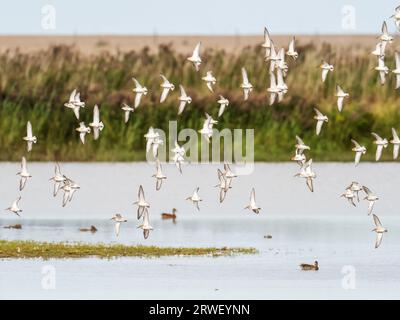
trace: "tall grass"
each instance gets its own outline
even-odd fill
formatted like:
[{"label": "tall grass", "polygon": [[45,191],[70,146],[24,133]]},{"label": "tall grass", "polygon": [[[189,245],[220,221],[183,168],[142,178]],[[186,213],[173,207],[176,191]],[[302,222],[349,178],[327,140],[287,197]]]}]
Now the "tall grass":
[{"label": "tall grass", "polygon": [[[288,60],[290,69],[286,80],[289,90],[283,102],[269,107],[266,89],[269,85],[268,71],[260,47],[247,47],[238,55],[212,50],[203,50],[201,71],[197,74],[184,55],[176,53],[171,46],[161,45],[157,53],[153,54],[146,48],[139,52],[134,52],[111,54],[106,52],[94,56],[82,55],[71,47],[62,46],[52,47],[44,51],[27,54],[16,52],[0,53],[0,160],[19,160],[24,153],[26,146],[22,138],[25,134],[26,120],[31,121],[38,142],[29,156],[30,160],[90,160],[128,161],[143,160],[145,156],[145,141],[143,136],[150,126],[168,130],[168,120],[178,120],[178,129],[188,127],[197,130],[201,128],[206,111],[216,118],[218,110],[217,98],[220,93],[230,100],[229,106],[219,121],[217,128],[255,128],[255,160],[272,161],[288,160],[293,152],[295,134],[302,136],[307,144],[312,147],[311,155],[318,160],[349,160],[353,158],[350,139],[354,138],[369,149],[365,159],[372,159],[374,155],[371,130],[389,138],[391,126],[400,129],[400,114],[394,76],[389,74],[386,86],[380,86],[375,70],[376,58],[369,54],[370,48],[356,47],[336,50],[327,45],[317,49],[312,44],[299,48],[300,56],[296,62]],[[71,110],[63,106],[73,88],[78,88],[87,106],[81,110],[81,120],[87,123],[91,121],[93,105],[98,103],[105,128],[96,142],[90,136],[83,146],[75,129],[79,123]],[[161,94],[159,73],[164,73],[176,86],[182,83],[193,100],[181,116],[177,116],[179,89],[175,90],[162,105],[158,103]],[[132,114],[128,124],[124,124],[121,103],[134,104],[132,75],[149,88],[149,94],[143,98],[140,107]],[[242,66],[246,67],[250,80],[255,88],[248,101],[244,103],[240,87]],[[325,125],[320,136],[315,136],[314,106],[329,116],[329,123]],[[335,94],[336,82],[352,96],[346,101],[342,113],[337,112]],[[200,77],[208,70],[212,70],[218,81],[215,94],[210,93]],[[325,83],[321,81],[320,61],[328,58],[335,66],[335,71],[329,75]],[[389,52],[387,62],[390,68],[394,68],[394,54]],[[383,159],[390,159],[390,153],[386,151]]]}]

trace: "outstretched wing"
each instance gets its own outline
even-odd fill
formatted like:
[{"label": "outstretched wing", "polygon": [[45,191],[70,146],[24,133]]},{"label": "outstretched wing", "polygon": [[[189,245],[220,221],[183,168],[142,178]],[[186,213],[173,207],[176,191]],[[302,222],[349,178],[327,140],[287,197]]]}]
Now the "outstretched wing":
[{"label": "outstretched wing", "polygon": [[351,141],[354,145],[356,148],[360,148],[361,147],[359,143],[353,139],[351,139]]},{"label": "outstretched wing", "polygon": [[241,70],[242,74],[243,84],[247,84],[246,85],[249,83],[247,73],[245,68],[243,66]]},{"label": "outstretched wing", "polygon": [[27,123],[27,137],[30,138],[33,136],[32,131],[32,126],[29,120]]},{"label": "outstretched wing", "polygon": [[377,227],[382,227],[382,225],[379,218],[374,214],[373,215],[373,219],[376,226]]},{"label": "outstretched wing", "polygon": [[170,90],[168,88],[164,88],[161,95],[160,99],[160,103],[163,103],[166,99]]},{"label": "outstretched wing", "polygon": [[100,117],[98,105],[95,105],[93,111],[93,122],[97,124],[100,122]]},{"label": "outstretched wing", "polygon": [[200,55],[200,50],[201,42],[199,42],[196,46],[193,52],[193,56],[195,57],[199,57]]},{"label": "outstretched wing", "polygon": [[187,97],[187,95],[183,86],[181,85],[179,85],[180,89],[181,96],[183,97]]},{"label": "outstretched wing", "polygon": [[143,93],[138,92],[140,93],[136,93],[134,105],[136,109],[139,105],[141,100],[142,94]]}]

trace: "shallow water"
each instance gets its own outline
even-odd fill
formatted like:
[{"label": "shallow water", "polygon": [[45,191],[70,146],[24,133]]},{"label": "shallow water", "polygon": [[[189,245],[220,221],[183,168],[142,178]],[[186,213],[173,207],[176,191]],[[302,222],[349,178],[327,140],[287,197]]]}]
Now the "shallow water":
[{"label": "shallow water", "polygon": [[[154,191],[153,167],[146,164],[88,164],[70,163],[62,164],[62,171],[78,182],[82,187],[65,209],[61,207],[61,196],[53,199],[51,183],[47,180],[53,173],[53,164],[27,163],[33,177],[21,193],[22,218],[18,219],[6,212],[1,216],[0,225],[19,223],[23,224],[23,230],[0,229],[0,239],[31,239],[43,241],[73,241],[174,246],[234,246],[254,247],[260,252],[255,255],[239,255],[231,257],[184,257],[99,259],[95,258],[64,260],[53,259],[46,261],[39,259],[22,260],[6,259],[0,261],[0,298],[134,298],[138,299],[217,298],[315,298],[319,299],[332,298],[352,299],[357,298],[399,298],[400,276],[400,219],[397,209],[397,190],[400,180],[397,164],[362,164],[357,169],[351,164],[326,163],[314,165],[317,176],[314,193],[309,192],[303,180],[292,177],[298,167],[294,164],[257,164],[253,174],[236,179],[223,204],[219,205],[217,190],[211,186],[216,184],[216,165],[184,167],[184,173],[181,177],[173,166],[165,166],[164,170],[168,178],[160,191]],[[368,186],[381,197],[374,210],[388,230],[379,249],[374,249],[375,236],[372,232],[373,222],[366,212],[366,203],[362,202],[355,209],[338,196],[353,179]],[[143,184],[147,198],[151,204],[151,223],[154,229],[148,240],[144,240],[135,217],[135,209],[133,205],[139,184]],[[2,179],[0,205],[7,207],[17,195],[18,179],[14,174],[18,169],[17,163],[2,163],[0,169]],[[258,204],[263,208],[259,216],[244,210],[252,186],[256,187]],[[44,265],[55,267],[56,289],[48,290],[42,286]],[[122,213],[130,220],[122,225],[120,237],[115,238],[112,221],[107,220],[116,212]],[[200,194],[203,198],[200,212],[184,200],[196,186],[200,186]],[[178,209],[177,224],[161,220],[160,213],[173,207]],[[318,272],[300,272],[298,264],[319,260],[321,268]],[[79,232],[79,227],[89,227],[92,223],[100,230],[95,234]],[[349,277],[355,280],[351,290],[344,284]],[[271,234],[273,239],[264,239],[265,234]]]}]

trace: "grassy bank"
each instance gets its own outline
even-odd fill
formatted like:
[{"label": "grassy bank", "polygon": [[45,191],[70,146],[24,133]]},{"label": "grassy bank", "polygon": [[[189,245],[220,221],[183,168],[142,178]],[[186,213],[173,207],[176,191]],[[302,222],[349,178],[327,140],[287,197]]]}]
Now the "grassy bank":
[{"label": "grassy bank", "polygon": [[[6,52],[0,55],[0,160],[19,160],[25,152],[26,145],[22,140],[27,119],[31,121],[38,140],[27,160],[126,161],[145,160],[145,140],[143,136],[150,126],[168,130],[168,120],[178,120],[178,130],[184,128],[201,129],[205,111],[217,118],[218,109],[217,98],[220,93],[230,100],[230,104],[215,128],[255,128],[255,159],[261,161],[273,161],[288,160],[293,152],[294,135],[301,135],[312,148],[310,155],[317,160],[351,160],[353,156],[350,139],[355,138],[369,149],[363,159],[372,160],[374,155],[371,130],[389,138],[392,125],[400,130],[400,117],[398,93],[394,90],[395,82],[393,75],[388,76],[389,80],[385,86],[380,86],[377,73],[373,70],[377,59],[370,55],[371,48],[353,47],[337,50],[326,45],[318,49],[310,45],[299,48],[300,58],[295,62],[289,61],[290,70],[286,82],[290,90],[282,103],[269,107],[266,89],[269,85],[268,72],[263,59],[263,53],[259,47],[248,47],[239,55],[228,54],[222,51],[207,50],[202,52],[203,63],[200,73],[196,73],[191,65],[185,61],[186,56],[176,53],[170,46],[160,46],[158,53],[152,54],[147,50],[114,54],[105,53],[93,56],[82,55],[68,47],[53,47],[41,52],[27,54]],[[63,106],[73,88],[78,88],[87,107],[81,111],[81,118],[86,124],[91,121],[93,104],[99,104],[105,128],[97,142],[88,137],[86,145],[82,145],[75,129],[79,125],[72,112]],[[177,116],[179,89],[175,89],[165,103],[159,105],[160,87],[159,73],[165,74],[176,86],[182,83],[193,100],[181,116]],[[132,75],[148,87],[149,93],[142,101],[141,105],[131,116],[129,123],[125,125],[120,107],[122,102],[134,103]],[[247,102],[243,102],[240,86],[241,80],[240,68],[244,65],[255,88]],[[334,94],[337,82],[352,96],[345,103],[343,113],[338,113]],[[318,138],[315,134],[315,122],[313,118],[315,105],[330,119]],[[208,70],[213,70],[218,81],[215,95],[209,93],[200,77]],[[319,65],[321,60],[328,58],[335,66],[335,71],[329,75],[326,83],[322,83]],[[395,65],[391,46],[387,55],[387,64],[392,70]],[[386,149],[382,159],[389,159],[391,153]]]},{"label": "grassy bank", "polygon": [[119,245],[92,244],[78,243],[53,243],[30,241],[12,241],[0,240],[0,258],[40,258],[44,259],[55,258],[78,258],[93,257],[104,258],[127,257],[150,257],[173,256],[227,256],[237,254],[253,254],[257,252],[254,248],[229,248],[225,247],[221,248],[184,248],[162,247],[137,245],[133,246]]}]

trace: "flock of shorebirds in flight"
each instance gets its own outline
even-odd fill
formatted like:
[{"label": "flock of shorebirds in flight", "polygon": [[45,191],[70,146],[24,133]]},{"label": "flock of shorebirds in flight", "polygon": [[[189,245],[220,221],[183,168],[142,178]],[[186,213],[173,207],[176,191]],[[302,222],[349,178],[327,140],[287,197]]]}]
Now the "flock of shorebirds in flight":
[{"label": "flock of shorebirds in flight", "polygon": [[[286,55],[294,61],[299,57],[295,44],[295,37],[291,39],[287,52],[284,47],[278,51],[266,27],[264,33],[264,41],[261,45],[265,50],[265,60],[269,65],[270,85],[267,89],[270,105],[281,101],[288,90],[285,80],[289,68],[285,60]],[[314,191],[313,181],[317,177],[312,168],[313,159],[306,160],[305,152],[311,149],[300,137],[296,136],[295,154],[291,159],[299,164],[301,170],[294,176],[304,178],[310,191]],[[75,192],[80,189],[79,185],[61,172],[60,165],[56,163],[54,176],[50,179],[54,184],[53,196],[63,191],[62,207],[66,206],[72,199]],[[387,45],[392,43],[394,39],[389,33],[386,22],[384,22],[378,44],[372,54],[378,58],[378,65],[375,69],[379,74],[380,83],[384,86],[389,69],[385,64],[385,50]],[[151,152],[156,160],[156,172],[153,176],[156,180],[156,190],[160,190],[163,182],[167,177],[163,174],[161,162],[157,159],[158,153],[158,147],[164,143],[156,131],[151,126],[145,135],[146,143],[146,153]],[[365,192],[364,200],[368,201],[368,216],[372,213],[374,204],[379,199],[369,188],[354,181],[347,187],[342,195],[353,206],[360,201],[359,192]],[[147,239],[152,228],[149,219],[149,212],[150,204],[146,201],[143,187],[139,186],[138,200],[134,203],[137,207],[137,220],[142,219],[142,224],[138,227],[143,230],[144,238]],[[79,134],[80,140],[84,145],[86,135],[93,131],[94,140],[98,140],[104,125],[101,120],[99,107],[95,105],[93,111],[93,120],[87,127],[83,121],[76,130]],[[232,187],[232,182],[237,176],[228,163],[224,163],[224,168],[217,171],[219,183],[215,187],[219,187],[219,201],[223,202],[227,193]],[[135,96],[133,108],[124,102],[122,106],[125,124],[129,121],[130,114],[138,108],[143,97],[147,95],[148,89],[136,79],[132,78],[135,86],[133,90]],[[80,109],[85,107],[85,103],[80,98],[80,93],[74,89],[64,107],[72,109],[78,121]],[[213,134],[213,126],[219,122],[206,113],[206,118],[199,132],[208,143]],[[175,141],[175,147],[171,150],[174,155],[172,159],[178,169],[182,174],[182,166],[185,162],[185,149]],[[247,100],[253,89],[244,66],[241,70],[243,80],[240,87],[243,91],[243,99]],[[162,81],[161,85],[162,91],[160,98],[160,104],[167,100],[168,94],[176,88],[165,76],[161,75]],[[372,231],[377,233],[375,248],[379,248],[384,233],[387,232],[376,215],[372,214],[375,227]],[[376,149],[376,162],[380,159],[384,148],[388,147],[389,141],[375,133],[371,133],[375,139]],[[188,96],[183,86],[179,85],[180,91],[178,111],[178,115],[183,113],[186,106],[192,102],[192,98]],[[32,177],[28,171],[25,156],[21,163],[19,190],[22,191],[28,180]],[[200,54],[201,42],[196,45],[191,56],[186,59],[191,63],[198,72],[202,61]],[[32,131],[32,124],[27,122],[27,134],[23,139],[27,144],[27,151],[30,152],[37,140]],[[337,85],[336,95],[338,112],[342,111],[345,99],[351,95]],[[316,135],[320,134],[324,123],[328,121],[328,117],[315,108]],[[256,196],[255,189],[251,188],[249,204],[245,208],[257,214],[262,210],[256,203]],[[214,86],[217,80],[211,71],[207,71],[202,78],[210,92],[214,92]],[[362,155],[366,153],[366,148],[352,139],[355,155],[355,166],[359,164]],[[393,159],[397,159],[399,152],[400,140],[396,130],[392,128]],[[326,80],[330,72],[334,72],[334,66],[325,61],[320,65],[322,83]],[[400,53],[395,52],[396,69],[391,71],[396,75],[396,89],[400,87]],[[199,211],[201,199],[199,192],[199,188],[196,188],[191,196],[187,198]],[[229,100],[220,95],[217,102],[219,106],[218,117],[222,116],[229,104]],[[121,223],[126,222],[126,218],[119,214],[115,214],[111,219],[115,222],[115,234],[119,235]],[[19,206],[21,195],[6,209],[18,215],[22,211]],[[400,6],[392,17],[400,29]]]}]

